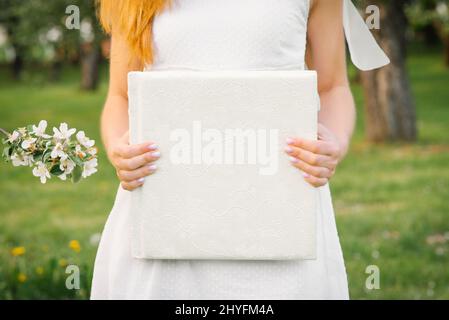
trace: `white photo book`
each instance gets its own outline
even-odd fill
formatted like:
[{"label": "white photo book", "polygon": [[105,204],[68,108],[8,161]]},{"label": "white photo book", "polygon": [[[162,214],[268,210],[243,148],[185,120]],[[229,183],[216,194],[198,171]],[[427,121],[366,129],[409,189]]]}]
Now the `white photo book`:
[{"label": "white photo book", "polygon": [[134,258],[148,259],[271,260],[316,259],[316,229],[317,191],[305,181],[300,171],[292,166],[284,150],[289,137],[317,138],[317,119],[319,107],[316,71],[165,71],[131,72],[128,77],[128,87],[131,143],[153,141],[159,146],[161,157],[157,162],[158,170],[146,179],[143,187],[131,193],[132,232],[132,254]]}]

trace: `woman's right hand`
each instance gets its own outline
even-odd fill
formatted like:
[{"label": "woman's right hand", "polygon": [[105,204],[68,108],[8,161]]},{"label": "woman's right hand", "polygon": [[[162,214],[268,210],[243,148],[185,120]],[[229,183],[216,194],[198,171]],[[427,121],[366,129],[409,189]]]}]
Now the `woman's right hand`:
[{"label": "woman's right hand", "polygon": [[159,159],[161,155],[156,144],[152,142],[150,142],[134,145],[129,145],[129,134],[127,131],[116,144],[112,146],[109,155],[111,162],[115,168],[118,177],[121,182],[121,186],[126,190],[131,191],[142,186],[146,177],[152,174],[156,171],[157,167],[154,162]]}]

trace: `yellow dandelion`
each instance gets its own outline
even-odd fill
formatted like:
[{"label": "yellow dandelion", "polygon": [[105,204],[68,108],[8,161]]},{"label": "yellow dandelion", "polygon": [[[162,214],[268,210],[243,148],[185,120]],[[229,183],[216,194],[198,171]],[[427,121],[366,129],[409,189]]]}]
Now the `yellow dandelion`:
[{"label": "yellow dandelion", "polygon": [[79,242],[76,240],[71,240],[69,243],[69,248],[78,253],[79,252],[81,251],[81,247]]},{"label": "yellow dandelion", "polygon": [[19,273],[17,277],[17,279],[20,283],[24,283],[27,279],[27,276],[23,273]]},{"label": "yellow dandelion", "polygon": [[63,259],[60,259],[58,262],[61,267],[66,267],[68,264],[67,260]]},{"label": "yellow dandelion", "polygon": [[43,267],[37,267],[35,271],[36,271],[36,274],[40,276],[43,275],[44,271]]},{"label": "yellow dandelion", "polygon": [[25,247],[21,246],[17,247],[14,247],[11,251],[11,255],[15,257],[24,255],[26,251]]}]

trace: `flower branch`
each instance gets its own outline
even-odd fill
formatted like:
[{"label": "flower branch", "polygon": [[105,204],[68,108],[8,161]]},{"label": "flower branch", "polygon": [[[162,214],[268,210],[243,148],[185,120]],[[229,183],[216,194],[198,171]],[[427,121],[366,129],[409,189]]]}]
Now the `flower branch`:
[{"label": "flower branch", "polygon": [[61,123],[58,128],[53,127],[53,135],[46,134],[47,122],[43,120],[37,125],[31,125],[27,127],[19,128],[10,133],[0,128],[0,132],[7,137],[2,141],[4,145],[3,153],[3,157],[7,162],[11,162],[15,167],[22,166],[31,167],[33,175],[40,178],[41,183],[44,183],[53,176],[65,181],[69,179],[73,182],[77,182],[82,178],[86,178],[97,172],[97,150],[95,146],[95,141],[88,138],[83,131],[76,132],[76,129],[68,127],[67,123]]}]

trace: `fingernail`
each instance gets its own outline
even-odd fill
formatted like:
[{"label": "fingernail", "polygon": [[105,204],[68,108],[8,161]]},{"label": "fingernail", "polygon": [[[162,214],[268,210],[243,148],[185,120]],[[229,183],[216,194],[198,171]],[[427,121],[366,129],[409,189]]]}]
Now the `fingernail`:
[{"label": "fingernail", "polygon": [[294,143],[294,139],[292,138],[287,138],[286,141],[288,145],[293,144]]},{"label": "fingernail", "polygon": [[143,183],[145,180],[145,178],[141,178],[137,180],[139,183]]},{"label": "fingernail", "polygon": [[306,179],[310,177],[310,175],[304,172],[302,173],[304,178],[306,178]]},{"label": "fingernail", "polygon": [[291,147],[287,146],[285,149],[285,152],[290,153],[288,154],[293,153],[293,149]]},{"label": "fingernail", "polygon": [[148,149],[151,150],[157,150],[158,148],[159,147],[155,144],[152,144],[148,146]]},{"label": "fingernail", "polygon": [[151,155],[151,157],[155,158],[159,158],[161,155],[161,153],[159,152],[152,152]]},{"label": "fingernail", "polygon": [[300,161],[298,159],[294,157],[291,157],[289,158],[292,163],[297,163]]},{"label": "fingernail", "polygon": [[158,167],[154,164],[149,165],[148,167],[152,172],[156,170],[157,168]]}]

